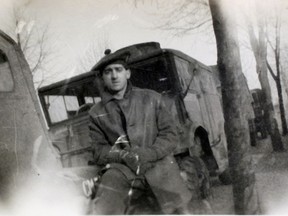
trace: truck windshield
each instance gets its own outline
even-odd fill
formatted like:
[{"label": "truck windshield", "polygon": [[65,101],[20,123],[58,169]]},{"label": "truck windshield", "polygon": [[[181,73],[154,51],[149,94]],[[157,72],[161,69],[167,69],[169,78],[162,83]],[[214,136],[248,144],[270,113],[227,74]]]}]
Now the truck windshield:
[{"label": "truck windshield", "polygon": [[57,123],[75,117],[83,111],[87,111],[89,107],[101,100],[98,93],[97,94],[97,89],[93,81],[87,77],[87,82],[82,80],[78,82],[71,84],[67,83],[62,85],[61,87],[53,88],[44,92],[39,93],[42,104],[44,103],[43,107],[45,112],[48,119],[49,124]]},{"label": "truck windshield", "polygon": [[151,89],[156,91],[160,93],[167,93],[171,92],[172,88],[172,82],[170,82],[174,79],[172,78],[173,74],[170,73],[171,69],[171,65],[170,65],[168,60],[165,56],[162,56],[158,57],[154,57],[131,65],[131,80],[134,86],[141,88]]}]

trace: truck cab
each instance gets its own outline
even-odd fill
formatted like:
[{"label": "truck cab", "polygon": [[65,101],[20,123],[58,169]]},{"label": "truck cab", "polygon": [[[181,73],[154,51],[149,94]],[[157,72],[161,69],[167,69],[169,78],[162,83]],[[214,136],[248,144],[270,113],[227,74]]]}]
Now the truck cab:
[{"label": "truck cab", "polygon": [[[226,139],[224,131],[224,120],[221,102],[221,95],[217,89],[217,77],[211,68],[207,66],[180,51],[169,49],[162,49],[159,43],[153,42],[149,42],[134,45],[120,49],[114,53],[130,53],[128,64],[131,71],[131,81],[133,85],[142,88],[152,89],[162,94],[165,101],[175,119],[177,126],[181,142],[174,153],[176,156],[183,157],[194,155],[202,158],[211,173],[220,173],[227,169],[228,165],[227,148]],[[88,111],[93,105],[101,100],[101,79],[96,76],[97,72],[92,70],[86,73],[50,85],[39,89],[39,96],[42,106],[49,128],[49,132],[54,146],[59,153],[63,167],[72,167],[83,166],[91,163],[93,159],[91,149],[89,145]]]}]

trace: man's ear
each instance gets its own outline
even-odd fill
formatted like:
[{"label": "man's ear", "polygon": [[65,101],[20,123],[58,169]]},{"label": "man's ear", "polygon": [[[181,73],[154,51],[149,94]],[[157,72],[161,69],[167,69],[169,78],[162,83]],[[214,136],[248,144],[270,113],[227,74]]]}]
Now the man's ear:
[{"label": "man's ear", "polygon": [[126,78],[129,79],[130,79],[131,75],[131,73],[130,69],[127,69],[126,72]]}]

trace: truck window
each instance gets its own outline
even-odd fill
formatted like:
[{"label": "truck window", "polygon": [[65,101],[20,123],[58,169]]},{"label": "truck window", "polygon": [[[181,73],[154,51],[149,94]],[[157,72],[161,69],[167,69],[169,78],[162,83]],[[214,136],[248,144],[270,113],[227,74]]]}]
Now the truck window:
[{"label": "truck window", "polygon": [[64,121],[68,119],[72,119],[84,112],[87,112],[91,106],[101,100],[97,89],[96,89],[94,81],[88,77],[86,81],[80,80],[72,83],[66,82],[61,86],[49,89],[44,92],[40,92],[39,95],[41,99],[43,105],[42,105],[46,113],[47,120],[49,124],[53,124],[58,123]]},{"label": "truck window", "polygon": [[14,81],[12,75],[12,73],[8,59],[4,52],[1,49],[0,52],[0,92],[9,92],[13,91],[14,85]]},{"label": "truck window", "polygon": [[50,96],[45,96],[45,100],[47,109],[50,117],[51,123],[56,123],[65,120],[74,116],[79,108],[79,105],[76,96],[64,96],[52,95],[48,95]]},{"label": "truck window", "polygon": [[174,80],[170,77],[172,76],[169,72],[171,67],[169,67],[167,60],[164,56],[156,57],[149,59],[148,59],[139,63],[137,63],[131,66],[131,80],[133,84],[134,85],[140,88],[145,88],[154,90],[160,93],[166,93],[170,92],[172,86],[170,81]]},{"label": "truck window", "polygon": [[94,104],[102,100],[101,99],[100,97],[84,97],[85,101],[85,103],[89,104],[87,103],[93,103]]}]

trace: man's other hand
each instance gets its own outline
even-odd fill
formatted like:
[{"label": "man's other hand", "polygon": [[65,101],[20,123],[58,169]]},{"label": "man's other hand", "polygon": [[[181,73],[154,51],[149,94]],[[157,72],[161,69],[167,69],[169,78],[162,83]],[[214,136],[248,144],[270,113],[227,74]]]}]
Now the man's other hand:
[{"label": "man's other hand", "polygon": [[130,150],[139,156],[139,160],[141,164],[145,164],[149,162],[155,162],[157,159],[157,155],[155,150],[151,148],[134,148]]}]

